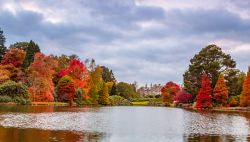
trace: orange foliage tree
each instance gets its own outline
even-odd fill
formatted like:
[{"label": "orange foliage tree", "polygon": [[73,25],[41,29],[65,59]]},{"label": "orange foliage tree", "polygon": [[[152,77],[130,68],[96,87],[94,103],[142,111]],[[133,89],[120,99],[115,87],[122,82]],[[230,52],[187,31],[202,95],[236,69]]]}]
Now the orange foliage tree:
[{"label": "orange foliage tree", "polygon": [[213,98],[216,104],[222,105],[226,105],[227,104],[228,96],[228,87],[227,87],[224,79],[224,75],[222,74],[221,73],[217,81],[217,82],[213,91]]},{"label": "orange foliage tree", "polygon": [[57,90],[58,100],[61,101],[70,101],[72,103],[76,93],[76,91],[73,80],[71,80],[73,79],[69,76],[66,75],[62,77],[59,81],[57,86]]},{"label": "orange foliage tree", "polygon": [[11,48],[4,56],[1,62],[1,64],[5,65],[10,64],[11,64],[16,67],[20,67],[23,63],[25,56],[25,52],[23,50],[16,48]]},{"label": "orange foliage tree", "polygon": [[244,80],[243,85],[243,90],[240,96],[240,106],[245,107],[249,107],[250,105],[250,66],[246,77]]},{"label": "orange foliage tree", "polygon": [[198,108],[207,108],[211,107],[211,95],[212,91],[211,86],[211,82],[209,78],[205,73],[203,76],[202,74],[202,82],[201,87],[197,96],[196,97],[197,100],[196,105],[195,107]]},{"label": "orange foliage tree", "polygon": [[162,99],[165,104],[165,105],[169,105],[174,102],[173,101],[173,100],[177,93],[181,90],[180,86],[175,83],[171,82],[167,82],[169,83],[165,83],[167,84],[161,88],[161,95]]},{"label": "orange foliage tree", "polygon": [[57,61],[53,58],[50,56],[45,56],[44,54],[40,53],[36,53],[35,56],[34,61],[31,65],[28,70],[29,76],[31,82],[31,86],[29,89],[29,90],[31,101],[37,102],[41,101],[42,102],[53,101],[54,99],[53,95],[54,91],[54,85],[52,81],[52,76],[55,72],[54,69],[55,69],[57,65]]},{"label": "orange foliage tree", "polygon": [[79,60],[78,60],[75,59],[70,61],[68,68],[65,69],[60,71],[60,76],[64,76],[66,75],[70,76],[73,80],[76,89],[80,88],[84,90],[83,93],[85,94],[82,94],[84,99],[88,99],[87,93],[89,90],[88,81],[89,83],[89,74],[87,69],[85,65]]}]

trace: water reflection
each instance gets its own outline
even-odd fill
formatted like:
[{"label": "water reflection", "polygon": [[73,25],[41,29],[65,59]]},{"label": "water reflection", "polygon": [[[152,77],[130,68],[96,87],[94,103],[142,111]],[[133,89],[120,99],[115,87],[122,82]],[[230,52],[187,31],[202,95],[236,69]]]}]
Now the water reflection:
[{"label": "water reflection", "polygon": [[136,142],[141,141],[146,142],[169,141],[173,142],[186,141],[216,142],[223,141],[250,141],[250,114],[248,113],[229,114],[221,113],[213,113],[209,112],[205,113],[198,113],[175,108],[155,107],[116,107],[76,108],[62,107],[40,106],[26,106],[17,108],[14,106],[3,109],[6,106],[0,106],[0,135],[0,140],[9,141],[37,141],[36,139],[41,137],[43,141],[80,141],[123,142]]},{"label": "water reflection", "polygon": [[100,133],[88,133],[69,131],[60,131],[62,130],[55,131],[51,130],[31,129],[22,129],[10,128],[6,128],[0,127],[0,142],[70,142],[86,142],[84,141],[91,142],[96,142],[101,140],[102,134]]}]

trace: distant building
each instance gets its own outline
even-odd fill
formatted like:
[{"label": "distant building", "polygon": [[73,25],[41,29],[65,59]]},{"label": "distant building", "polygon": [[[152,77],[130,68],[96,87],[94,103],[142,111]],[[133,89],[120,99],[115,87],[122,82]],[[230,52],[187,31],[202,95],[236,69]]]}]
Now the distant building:
[{"label": "distant building", "polygon": [[137,91],[140,95],[141,97],[152,96],[160,95],[161,93],[161,88],[164,87],[160,84],[151,84],[149,87],[147,84],[143,87],[139,87],[141,88],[137,89]]}]

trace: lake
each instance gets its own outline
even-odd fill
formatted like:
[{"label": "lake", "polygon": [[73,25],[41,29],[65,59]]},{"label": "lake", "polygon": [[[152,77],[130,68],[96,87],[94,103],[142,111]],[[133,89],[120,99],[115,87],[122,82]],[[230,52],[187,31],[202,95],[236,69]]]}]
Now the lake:
[{"label": "lake", "polygon": [[177,108],[157,107],[133,107],[129,106],[113,107],[86,107],[82,108],[74,107],[73,108],[60,106],[26,106],[4,105],[0,105],[0,142],[62,142],[66,141],[77,142],[166,142],[199,141],[203,142],[250,141],[250,113],[233,113],[229,114],[225,113],[195,112]]}]

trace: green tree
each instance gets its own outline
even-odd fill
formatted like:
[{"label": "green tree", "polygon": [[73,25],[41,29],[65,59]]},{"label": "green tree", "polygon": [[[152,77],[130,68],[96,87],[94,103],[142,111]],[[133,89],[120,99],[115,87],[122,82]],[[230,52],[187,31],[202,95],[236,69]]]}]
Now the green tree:
[{"label": "green tree", "polygon": [[32,62],[34,61],[34,57],[37,52],[40,52],[40,48],[39,47],[36,43],[31,40],[29,43],[27,48],[26,49],[26,55],[24,61],[23,66],[25,69],[29,67]]},{"label": "green tree", "polygon": [[107,83],[108,82],[113,82],[113,86],[111,88],[110,95],[117,95],[117,87],[115,86],[117,86],[116,82],[117,82],[113,73],[113,71],[108,68],[104,66],[101,66],[101,67],[103,71],[102,75],[103,81]]},{"label": "green tree", "polygon": [[245,73],[240,71],[237,69],[230,69],[228,70],[223,72],[224,75],[225,73],[225,79],[227,87],[228,85],[229,93],[229,97],[236,96],[240,95],[242,91],[242,87],[244,79],[244,78],[246,75]]},{"label": "green tree", "polygon": [[99,95],[99,94],[102,89],[103,85],[102,72],[102,68],[98,66],[99,67],[96,67],[94,71],[90,72],[90,84],[89,82],[90,89],[88,93],[88,97],[89,96],[91,101],[93,102],[91,103],[98,103]]},{"label": "green tree", "polygon": [[118,95],[119,95],[125,98],[130,100],[134,98],[137,98],[138,96],[138,94],[136,93],[133,85],[123,82],[121,82],[117,84],[117,89]]},{"label": "green tree", "polygon": [[232,59],[230,55],[228,54],[223,53],[222,49],[215,45],[208,45],[208,46],[204,48],[190,60],[191,64],[189,65],[189,69],[185,72],[183,76],[184,78],[184,88],[187,92],[192,94],[194,99],[198,93],[199,89],[201,86],[201,77],[204,73],[208,75],[211,80],[212,87],[213,89],[215,85],[217,80],[220,73],[226,71],[230,69],[234,69],[236,66],[236,62]]},{"label": "green tree", "polygon": [[23,49],[21,50],[26,51],[27,47],[28,49],[29,42],[17,42],[13,44],[11,44],[9,48],[14,48]]},{"label": "green tree", "polygon": [[103,86],[101,91],[99,95],[99,101],[98,99],[99,103],[99,104],[106,105],[110,104],[109,99],[108,87],[105,82],[103,82]]},{"label": "green tree", "polygon": [[4,34],[3,36],[3,32],[0,28],[0,61],[1,61],[6,52],[7,48],[6,50],[5,44],[4,46],[6,40]]}]

